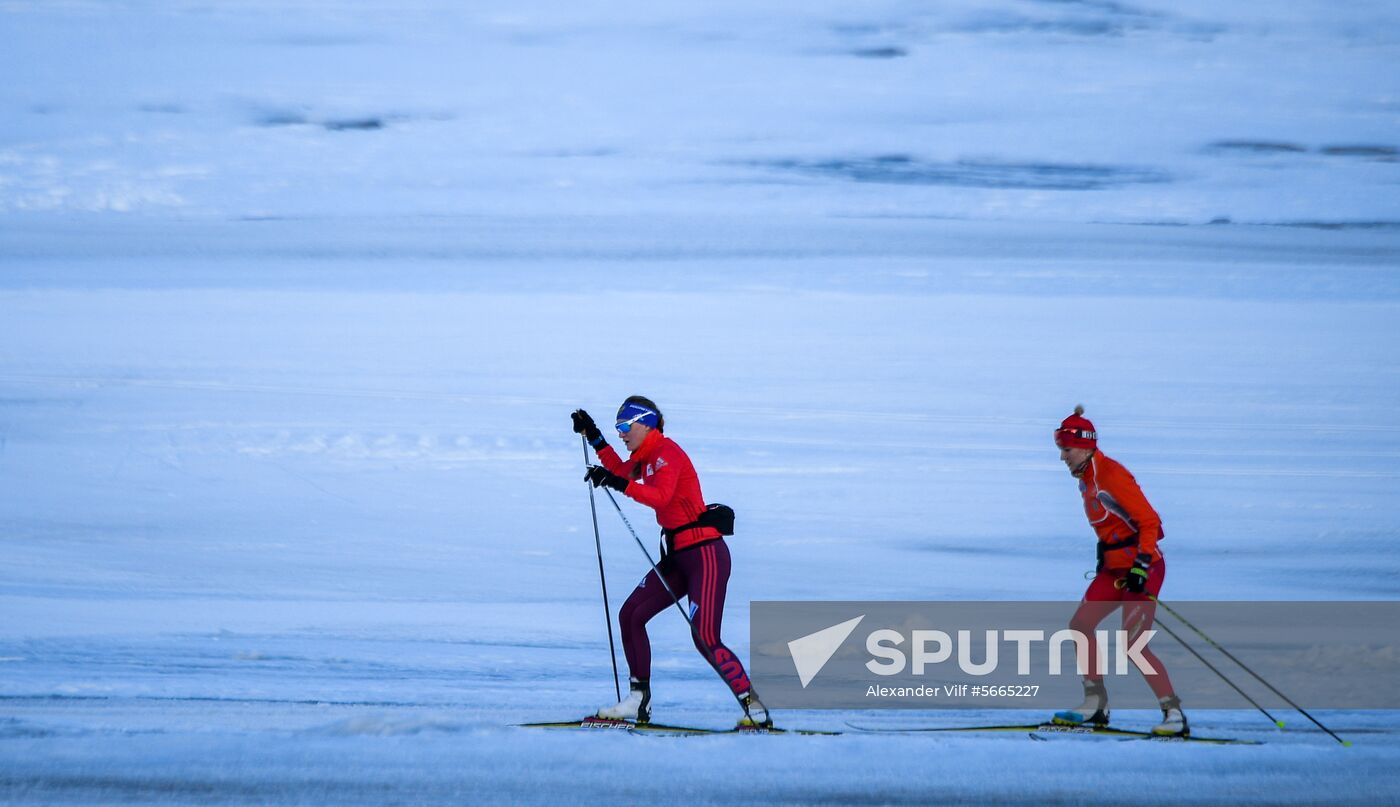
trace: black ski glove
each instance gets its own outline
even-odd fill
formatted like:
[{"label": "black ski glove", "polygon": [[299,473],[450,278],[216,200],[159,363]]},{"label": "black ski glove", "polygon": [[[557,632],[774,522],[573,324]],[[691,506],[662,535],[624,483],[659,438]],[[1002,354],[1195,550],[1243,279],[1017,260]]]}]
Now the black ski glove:
[{"label": "black ski glove", "polygon": [[571,414],[574,432],[583,435],[585,439],[595,450],[599,450],[607,444],[604,437],[591,416],[584,409],[579,409]]},{"label": "black ski glove", "polygon": [[1151,555],[1139,554],[1124,579],[1124,589],[1131,593],[1140,594],[1144,593],[1149,575],[1149,570],[1152,560]]},{"label": "black ski glove", "polygon": [[619,492],[624,492],[629,483],[627,479],[617,475],[600,466],[589,466],[588,471],[585,476],[585,481],[590,481],[595,488],[605,485]]}]

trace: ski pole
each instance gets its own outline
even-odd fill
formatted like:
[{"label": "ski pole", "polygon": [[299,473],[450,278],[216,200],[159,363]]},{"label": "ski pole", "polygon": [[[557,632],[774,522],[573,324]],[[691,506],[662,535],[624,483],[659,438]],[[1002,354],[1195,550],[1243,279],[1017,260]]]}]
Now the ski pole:
[{"label": "ski pole", "polygon": [[[697,647],[701,648],[706,659],[717,673],[720,673],[720,666],[700,635],[693,621],[667,582],[664,575],[637,534],[609,489],[603,489],[614,506],[627,529],[647,559],[653,572],[655,572],[663,588],[667,593],[687,624],[696,640]],[[747,704],[731,689],[731,693],[735,698],[747,718],[752,721]]]},{"label": "ski pole", "polygon": [[[597,516],[595,496],[590,485],[589,491],[590,507],[595,538],[595,546],[597,554],[601,588],[610,649],[616,694],[619,701],[621,701],[619,677],[608,596],[605,578]],[[587,438],[580,434],[583,445],[584,464],[588,466]]]},{"label": "ski pole", "polygon": [[1160,605],[1175,618],[1192,630],[1214,648],[1247,672],[1271,691],[1329,735],[1344,746],[1351,747],[1351,742],[1345,740],[1324,725],[1304,709],[1268,682],[1185,618],[1174,609],[1153,595],[1147,594],[1153,601]]},{"label": "ski pole", "polygon": [[[1161,627],[1185,649],[1219,677],[1279,728],[1284,728],[1284,722],[1276,718],[1246,692],[1215,666],[1192,647],[1179,635],[1163,622],[1158,620],[1154,623]],[[1123,581],[1115,581],[1115,588],[1124,589]]]},{"label": "ski pole", "polygon": [[1284,722],[1276,718],[1222,672],[1182,639],[1179,635],[1159,619],[1155,624],[1164,630],[1194,656],[1257,709],[1279,728],[1284,728]]}]

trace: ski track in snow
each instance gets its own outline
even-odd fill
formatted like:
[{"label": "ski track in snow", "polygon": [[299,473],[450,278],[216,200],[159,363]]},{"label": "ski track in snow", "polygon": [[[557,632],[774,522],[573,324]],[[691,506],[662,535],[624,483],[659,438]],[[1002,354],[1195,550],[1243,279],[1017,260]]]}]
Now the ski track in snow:
[{"label": "ski track in snow", "polygon": [[[454,801],[488,790],[497,801],[583,801],[601,789],[635,800],[655,791],[617,781],[669,782],[690,801],[1087,802],[1121,785],[1119,770],[1145,765],[1172,788],[1142,798],[1151,803],[1353,801],[1394,789],[1397,742],[1380,713],[1328,713],[1322,718],[1359,744],[1342,750],[1296,715],[1282,734],[1249,711],[1194,714],[1198,733],[1266,739],[1259,748],[1187,748],[1064,738],[1036,744],[1019,737],[657,738],[534,734],[508,724],[578,715],[612,695],[596,591],[577,444],[561,416],[578,403],[600,408],[634,382],[599,362],[600,380],[559,359],[544,373],[535,350],[471,336],[494,327],[564,336],[587,324],[576,300],[469,294],[409,296],[390,306],[373,293],[308,293],[325,322],[356,321],[349,345],[305,329],[301,301],[280,309],[265,292],[125,292],[126,306],[103,306],[104,291],[7,292],[6,338],[17,352],[3,372],[11,547],[0,605],[0,709],[6,798],[39,801]],[[735,389],[717,392],[689,374],[657,370],[677,433],[705,471],[706,489],[742,513],[726,630],[743,655],[749,599],[984,597],[1075,599],[1093,552],[1073,492],[1044,435],[1084,388],[1062,381],[1055,359],[1058,309],[999,295],[904,300],[850,296],[786,303],[781,324],[805,334],[726,366]],[[1397,434],[1386,384],[1336,386],[1357,367],[1393,373],[1384,348],[1325,362],[1383,334],[1390,303],[1288,302],[1269,305],[1118,298],[1101,359],[1120,382],[1100,417],[1166,517],[1176,599],[1280,596],[1365,599],[1390,583],[1354,588],[1360,556],[1394,522]],[[658,707],[671,722],[723,725],[733,708],[676,624],[654,624]],[[638,349],[658,367],[688,339],[659,327],[674,305],[715,305],[714,294],[634,295],[659,336]],[[629,537],[605,514],[602,524],[614,604],[642,572]],[[741,354],[754,333],[744,322],[775,301],[759,296],[714,319],[713,355]],[[998,573],[1008,535],[1043,572],[1011,589]],[[112,336],[86,347],[78,366],[63,338],[84,322]],[[810,347],[851,337],[881,347],[879,363],[853,355]],[[788,725],[841,729],[851,713],[784,713]],[[909,722],[1004,722],[1011,712],[909,715]],[[1243,334],[1292,345],[1272,364],[1260,365]],[[949,341],[996,344],[997,376],[979,354],[945,353]],[[1208,439],[1184,444],[1168,430],[1180,408]],[[1153,335],[1140,325],[1203,309],[1219,311]],[[851,330],[835,335],[804,327],[840,308]],[[420,365],[428,343],[453,333],[454,355]],[[1016,500],[989,521],[980,507],[992,490]],[[173,327],[204,330],[196,348],[166,338]],[[460,308],[496,312],[462,326]],[[846,373],[862,381],[852,386],[813,381]],[[1196,367],[1193,344],[1212,357],[1210,372]],[[632,506],[628,517],[648,534],[650,518]],[[1269,573],[1242,584],[1240,563]],[[1120,712],[1127,725],[1146,724],[1150,714]],[[985,383],[1017,394],[987,395]]]}]

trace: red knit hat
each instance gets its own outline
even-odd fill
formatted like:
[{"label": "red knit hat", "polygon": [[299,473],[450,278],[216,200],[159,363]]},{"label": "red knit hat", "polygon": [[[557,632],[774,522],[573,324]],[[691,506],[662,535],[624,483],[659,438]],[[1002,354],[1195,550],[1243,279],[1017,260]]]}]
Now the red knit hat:
[{"label": "red knit hat", "polygon": [[1091,421],[1083,417],[1084,409],[1082,405],[1077,405],[1072,415],[1064,419],[1059,428],[1054,432],[1054,438],[1057,445],[1062,448],[1079,448],[1096,449],[1097,443],[1097,434],[1094,426]]}]

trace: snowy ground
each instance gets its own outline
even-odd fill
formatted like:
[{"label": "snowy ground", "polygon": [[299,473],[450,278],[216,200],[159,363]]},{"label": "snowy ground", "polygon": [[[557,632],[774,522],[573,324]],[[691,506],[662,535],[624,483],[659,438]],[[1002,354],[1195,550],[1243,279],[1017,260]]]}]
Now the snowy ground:
[{"label": "snowy ground", "polygon": [[[580,405],[605,418],[627,393],[650,394],[700,469],[707,494],[740,512],[725,632],[744,656],[751,599],[1077,599],[1093,542],[1048,432],[1079,401],[1164,515],[1172,571],[1163,596],[1188,599],[1397,599],[1400,561],[1388,551],[1400,528],[1400,137],[1400,17],[1391,5],[1026,2],[772,6],[516,6],[130,3],[0,3],[0,601],[0,802],[341,803],[658,801],[1050,804],[1365,803],[1400,801],[1400,737],[1384,711],[1319,715],[1357,744],[1345,750],[1292,714],[1282,733],[1251,711],[1194,713],[1198,733],[1268,740],[1256,748],[927,736],[647,738],[527,732],[509,724],[582,715],[612,696],[579,444],[566,415]],[[660,618],[655,629],[657,719],[724,727],[736,711],[675,620]],[[1026,719],[1014,713],[811,713],[779,714],[788,725],[842,729],[846,720],[949,724]],[[599,504],[614,606],[645,568],[610,506]]]}]

